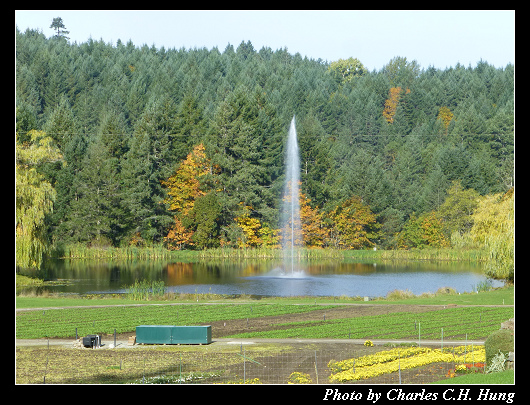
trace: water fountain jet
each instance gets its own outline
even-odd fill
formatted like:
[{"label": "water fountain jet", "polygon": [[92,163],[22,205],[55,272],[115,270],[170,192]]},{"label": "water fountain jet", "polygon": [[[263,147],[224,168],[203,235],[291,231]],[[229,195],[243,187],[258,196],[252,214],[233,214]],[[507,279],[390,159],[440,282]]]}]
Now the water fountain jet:
[{"label": "water fountain jet", "polygon": [[295,268],[295,262],[299,256],[299,249],[302,245],[302,237],[299,198],[300,176],[300,163],[296,129],[295,122],[295,117],[293,117],[290,126],[285,157],[286,176],[282,201],[281,220],[281,228],[283,260],[284,273],[293,275],[301,270]]}]

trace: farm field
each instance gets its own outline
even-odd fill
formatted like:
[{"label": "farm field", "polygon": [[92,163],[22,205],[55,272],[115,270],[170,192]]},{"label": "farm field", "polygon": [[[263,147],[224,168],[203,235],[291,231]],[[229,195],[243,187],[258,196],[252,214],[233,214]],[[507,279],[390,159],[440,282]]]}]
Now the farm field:
[{"label": "farm field", "polygon": [[[216,299],[206,302],[204,295],[199,303],[191,300],[171,301],[137,301],[133,303],[122,299],[89,299],[17,297],[16,339],[59,338],[74,338],[77,329],[78,336],[97,333],[104,334],[113,333],[115,328],[117,334],[129,334],[135,331],[135,327],[142,324],[203,325],[212,324],[213,337],[310,338],[333,338],[434,339],[440,339],[443,327],[445,339],[465,339],[467,333],[469,339],[484,338],[499,327],[500,322],[513,317],[514,288],[510,287],[476,294],[448,295],[397,301],[380,301],[365,303],[327,297],[278,299],[268,298],[259,300],[241,299]],[[441,297],[450,300],[442,305],[438,304]],[[488,306],[493,301],[507,305]],[[456,305],[465,301],[466,306]]]},{"label": "farm field", "polygon": [[89,334],[112,334],[115,328],[117,334],[133,334],[136,326],[144,324],[202,325],[211,324],[214,337],[263,338],[318,338],[427,339],[440,339],[442,327],[446,339],[472,339],[484,338],[499,327],[501,322],[513,316],[513,307],[460,307],[388,305],[340,305],[250,304],[196,304],[192,305],[160,305],[89,308],[74,308],[22,311],[16,313],[16,335],[17,339],[62,338],[75,337],[76,329],[79,337]]},{"label": "farm field", "polygon": [[369,315],[347,318],[301,321],[279,324],[269,330],[261,331],[253,331],[231,335],[228,337],[237,338],[321,338],[384,339],[408,339],[412,340],[423,339],[441,339],[443,327],[443,335],[445,339],[462,339],[482,339],[486,337],[492,332],[498,329],[501,322],[513,316],[513,308],[506,308],[462,307],[456,308],[430,307],[424,312],[415,311],[389,312],[377,315]]},{"label": "farm field", "polygon": [[[445,340],[460,341],[456,346],[466,346],[466,341],[483,340],[492,332],[499,329],[500,323],[514,316],[514,306],[492,306],[428,305],[425,299],[424,304],[335,302],[319,299],[317,304],[308,300],[292,298],[288,300],[273,300],[197,303],[192,301],[177,303],[151,302],[147,305],[84,307],[65,307],[61,309],[32,309],[16,311],[16,339],[38,339],[43,343],[39,346],[16,346],[17,383],[82,383],[140,383],[144,382],[197,383],[280,383],[307,381],[325,383],[338,372],[334,364],[399,348],[399,344],[378,344],[370,348],[357,343],[359,339],[388,340],[407,340],[435,350],[441,347],[427,344],[427,340],[440,341],[442,327]],[[211,324],[214,343],[204,346],[129,346],[123,345],[116,349],[108,350],[114,329],[122,341],[133,334],[139,324]],[[418,359],[419,366],[401,370],[402,383],[429,383],[452,377],[457,362],[426,362]],[[94,333],[101,334],[106,345],[98,350],[74,349],[72,345],[46,347],[46,337],[74,342],[76,327],[79,337]],[[398,373],[389,367],[388,372],[358,380],[345,380],[340,383],[398,383]],[[286,338],[317,340],[311,343],[294,343]],[[259,342],[259,338],[277,338],[275,343]],[[481,301],[481,293],[467,298]],[[108,300],[91,300],[95,306]],[[448,341],[443,349],[450,351]]]},{"label": "farm field", "polygon": [[[113,349],[76,349],[58,346],[24,346],[16,348],[16,382],[20,384],[50,383],[71,384],[128,383],[199,383],[222,384],[245,383],[276,384],[297,383],[396,384],[400,382],[404,384],[428,383],[443,380],[451,381],[456,367],[463,365],[462,361],[471,366],[476,366],[480,372],[483,350],[482,346],[463,346],[445,347],[441,356],[439,346],[385,345],[366,346],[361,344],[347,344],[330,341],[313,343],[259,343],[217,342],[202,346],[168,346],[142,345]],[[397,366],[402,362],[401,373]]]}]

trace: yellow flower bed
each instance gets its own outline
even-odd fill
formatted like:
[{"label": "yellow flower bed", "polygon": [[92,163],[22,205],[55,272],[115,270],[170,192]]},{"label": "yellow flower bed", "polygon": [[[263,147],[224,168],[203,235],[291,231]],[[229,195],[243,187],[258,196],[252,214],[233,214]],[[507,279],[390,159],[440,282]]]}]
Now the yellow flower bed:
[{"label": "yellow flower bed", "polygon": [[298,372],[293,372],[290,376],[288,382],[288,384],[310,384],[313,382],[312,381],[309,374]]},{"label": "yellow flower bed", "polygon": [[380,352],[370,355],[363,356],[358,358],[354,358],[336,362],[332,360],[328,363],[328,367],[334,372],[338,372],[350,369],[354,367],[363,367],[375,364],[383,363],[402,358],[422,353],[424,353],[431,349],[416,347],[412,347],[408,348],[396,348],[389,350]]},{"label": "yellow flower bed", "polygon": [[[399,367],[403,370],[440,362],[450,362],[463,363],[472,361],[477,362],[485,362],[485,351],[483,346],[474,346],[472,352],[467,350],[471,350],[471,346],[459,346],[454,349],[454,356],[452,349],[436,349],[422,348],[394,349],[355,359],[351,359],[336,363],[342,363],[340,368],[332,364],[331,371],[342,370],[331,375],[330,378],[331,382],[341,382],[364,379],[398,371]],[[355,361],[355,367],[352,366]],[[350,364],[349,368],[345,368]]]}]

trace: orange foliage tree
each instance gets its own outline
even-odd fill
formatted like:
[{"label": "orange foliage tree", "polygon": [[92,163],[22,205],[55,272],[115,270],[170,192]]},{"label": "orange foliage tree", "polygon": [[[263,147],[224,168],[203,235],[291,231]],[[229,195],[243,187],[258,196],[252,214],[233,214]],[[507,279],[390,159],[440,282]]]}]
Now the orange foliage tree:
[{"label": "orange foliage tree", "polygon": [[194,245],[191,239],[193,235],[193,231],[186,229],[182,224],[179,218],[175,216],[173,225],[170,229],[167,236],[164,239],[166,247],[170,250],[180,250],[189,245]]},{"label": "orange foliage tree", "polygon": [[[389,96],[385,103],[383,112],[383,116],[387,121],[389,123],[393,123],[394,117],[396,113],[399,100],[401,95],[402,89],[401,87],[392,87],[389,91]],[[406,89],[405,95],[406,94],[410,93],[410,89]]]},{"label": "orange foliage tree", "polygon": [[301,223],[303,242],[306,247],[323,247],[327,233],[323,220],[323,215],[319,212],[318,207],[313,209],[309,204],[311,200],[304,194],[300,192],[299,194]]},{"label": "orange foliage tree", "polygon": [[201,143],[193,148],[192,152],[188,154],[186,159],[177,167],[175,174],[170,177],[167,181],[162,181],[163,185],[168,188],[167,197],[163,202],[168,205],[170,210],[186,215],[193,207],[194,203],[197,198],[206,194],[201,188],[199,178],[204,175],[210,173],[211,169],[210,161],[206,157],[204,145]]}]

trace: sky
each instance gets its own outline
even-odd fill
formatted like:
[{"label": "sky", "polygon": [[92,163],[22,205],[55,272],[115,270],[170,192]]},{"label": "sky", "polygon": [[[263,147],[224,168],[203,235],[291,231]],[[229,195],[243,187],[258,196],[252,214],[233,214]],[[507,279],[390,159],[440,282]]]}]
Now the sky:
[{"label": "sky", "polygon": [[304,57],[332,62],[339,59],[358,58],[368,70],[379,70],[395,56],[406,57],[408,61],[415,60],[424,68],[431,66],[442,69],[460,64],[475,66],[481,59],[497,67],[504,67],[509,63],[515,63],[515,10],[428,11],[402,10],[264,10],[181,10],[15,10],[15,24],[22,32],[29,28],[38,29],[49,38],[55,32],[49,27],[54,17],[62,18],[72,42],[83,43],[90,38],[115,44],[118,39],[125,43],[130,40],[137,46],[144,45],[169,48],[218,48],[222,53],[229,43],[236,48],[243,41],[250,41],[256,51],[265,46],[275,50],[286,47],[290,54],[300,53]]}]

